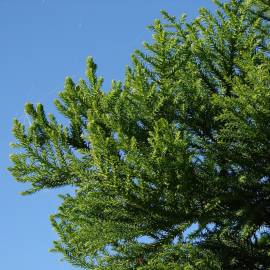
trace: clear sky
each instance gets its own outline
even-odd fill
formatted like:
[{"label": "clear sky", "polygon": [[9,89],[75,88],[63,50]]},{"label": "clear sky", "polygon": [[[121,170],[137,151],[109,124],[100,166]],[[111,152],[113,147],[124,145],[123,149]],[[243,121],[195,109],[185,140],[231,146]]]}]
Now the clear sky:
[{"label": "clear sky", "polygon": [[1,269],[10,270],[68,270],[75,269],[68,264],[60,261],[60,256],[48,252],[53,240],[57,237],[51,228],[48,218],[50,214],[55,213],[59,204],[57,194],[68,190],[43,191],[35,195],[24,197],[18,193],[24,189],[23,185],[15,182],[5,169],[10,165],[9,158],[10,151],[9,144],[13,139],[11,132],[12,120],[15,117],[24,122],[27,121],[23,111],[24,102],[41,102],[49,112],[53,110],[52,102],[62,88],[65,76],[71,76],[75,81],[84,76],[85,60],[88,55],[93,56],[99,68],[97,73],[105,77],[105,91],[109,88],[112,79],[123,79],[125,65],[130,64],[130,56],[134,49],[141,48],[142,41],[150,40],[152,34],[145,28],[156,18],[160,17],[159,10],[164,9],[175,16],[186,12],[190,18],[197,16],[197,8],[204,6],[212,9],[213,5],[210,0],[177,0],[171,1],[159,0],[26,0],[0,0],[0,103],[1,116],[0,142],[1,156],[0,167],[1,171],[0,186],[0,253]]}]

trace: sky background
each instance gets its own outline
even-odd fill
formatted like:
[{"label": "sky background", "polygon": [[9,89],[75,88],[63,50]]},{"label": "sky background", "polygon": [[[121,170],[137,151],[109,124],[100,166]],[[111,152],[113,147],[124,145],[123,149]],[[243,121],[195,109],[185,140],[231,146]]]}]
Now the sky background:
[{"label": "sky background", "polygon": [[92,55],[98,65],[98,74],[105,77],[104,91],[108,90],[112,79],[123,80],[125,67],[130,61],[130,54],[137,48],[142,48],[142,42],[151,40],[151,34],[145,27],[161,16],[159,10],[163,9],[174,15],[187,13],[189,18],[196,16],[198,8],[203,6],[213,10],[213,4],[208,0],[111,0],[0,0],[0,108],[1,112],[0,145],[1,152],[0,168],[1,172],[0,185],[0,251],[1,269],[10,270],[49,270],[53,269],[62,270],[76,269],[65,262],[60,261],[61,256],[48,251],[52,246],[52,241],[58,237],[52,229],[49,220],[49,215],[55,213],[60,202],[56,194],[68,192],[68,189],[50,191],[45,191],[26,197],[19,194],[26,187],[14,181],[6,169],[10,165],[9,158],[10,151],[9,144],[13,139],[11,131],[13,118],[17,118],[23,122],[28,122],[22,108],[26,102],[43,103],[47,112],[54,112],[53,101],[61,90],[66,76],[71,76],[75,81],[84,76],[86,56]]}]

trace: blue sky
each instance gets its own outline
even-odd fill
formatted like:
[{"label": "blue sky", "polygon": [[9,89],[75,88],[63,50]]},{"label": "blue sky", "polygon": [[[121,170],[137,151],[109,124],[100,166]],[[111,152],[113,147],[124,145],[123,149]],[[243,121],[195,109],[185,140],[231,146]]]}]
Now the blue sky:
[{"label": "blue sky", "polygon": [[55,213],[59,204],[57,194],[69,190],[44,191],[31,196],[24,197],[19,194],[25,187],[21,184],[15,182],[6,169],[10,164],[9,159],[10,150],[8,145],[13,139],[11,132],[13,117],[17,118],[23,122],[27,121],[23,111],[24,102],[40,102],[44,104],[47,112],[54,112],[52,102],[62,88],[65,76],[71,76],[75,81],[84,76],[85,60],[88,55],[93,56],[98,66],[98,74],[105,77],[105,90],[108,90],[112,78],[118,80],[123,78],[125,66],[130,63],[130,56],[134,49],[141,48],[142,42],[151,38],[151,33],[145,28],[156,18],[160,17],[159,10],[164,9],[175,16],[186,12],[190,18],[196,16],[198,8],[204,6],[212,9],[213,5],[210,0],[180,0],[176,1],[154,0],[58,0],[0,0],[0,76],[1,112],[0,147],[1,151],[0,208],[1,213],[0,228],[0,247],[1,269],[10,270],[47,270],[51,269],[64,270],[75,269],[67,263],[60,262],[60,256],[48,252],[53,240],[57,238],[50,225],[48,218],[50,214]]}]

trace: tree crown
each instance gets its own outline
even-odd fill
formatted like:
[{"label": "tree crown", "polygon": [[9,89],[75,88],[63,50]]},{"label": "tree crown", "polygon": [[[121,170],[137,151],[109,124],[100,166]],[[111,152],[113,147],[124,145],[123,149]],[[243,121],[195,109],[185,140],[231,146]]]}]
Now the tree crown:
[{"label": "tree crown", "polygon": [[132,57],[132,66],[127,68],[124,82],[113,82],[109,92],[102,91],[103,79],[96,76],[97,67],[92,58],[88,58],[86,74],[89,81],[80,80],[76,85],[70,77],[66,79],[64,89],[55,101],[55,107],[69,120],[67,125],[60,124],[53,115],[46,115],[42,105],[26,104],[25,110],[31,119],[31,124],[27,127],[15,119],[13,129],[17,142],[11,146],[20,149],[10,156],[14,166],[9,169],[17,181],[31,183],[31,187],[22,194],[31,194],[42,189],[73,185],[76,190],[75,194],[61,195],[62,203],[57,213],[50,218],[60,238],[54,242],[54,251],[59,252],[74,265],[87,269],[143,269],[147,270],[186,269],[270,269],[269,245],[270,179],[269,144],[270,140],[269,43],[269,2],[264,0],[252,1],[231,0],[227,3],[216,2],[218,8],[215,15],[202,8],[198,18],[188,23],[184,16],[178,19],[163,11],[163,20],[156,20],[152,26],[153,42],[144,44],[145,51],[136,50]]}]

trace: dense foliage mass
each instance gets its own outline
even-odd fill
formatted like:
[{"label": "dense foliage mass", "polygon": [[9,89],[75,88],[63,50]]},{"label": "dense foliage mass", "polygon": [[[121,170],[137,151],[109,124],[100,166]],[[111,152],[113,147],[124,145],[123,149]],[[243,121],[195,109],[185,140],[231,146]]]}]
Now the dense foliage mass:
[{"label": "dense foliage mass", "polygon": [[96,76],[96,65],[90,57],[87,61],[87,75],[89,82],[81,80],[76,84],[69,78],[55,103],[57,109],[69,120],[66,126],[58,123],[54,116],[45,114],[42,105],[27,104],[24,109],[31,118],[31,124],[28,128],[15,119],[13,131],[17,141],[13,146],[19,148],[11,157],[14,166],[10,170],[17,181],[31,183],[31,188],[24,193],[28,194],[44,189],[72,185],[76,190],[75,194],[62,195],[62,203],[57,214],[50,219],[60,238],[54,244],[54,251],[62,253],[66,260],[84,269],[114,270],[135,269],[151,270],[234,269],[270,269],[270,84],[269,17],[270,3],[266,0],[233,0],[223,3],[216,1],[217,11],[213,14],[201,8],[199,17],[188,23],[184,17],[178,19],[163,12],[163,20],[156,20],[151,28],[153,32],[153,42],[145,45],[145,51],[136,51],[132,57],[133,65],[127,69],[124,82],[113,82],[109,92],[102,91],[103,79]]}]

